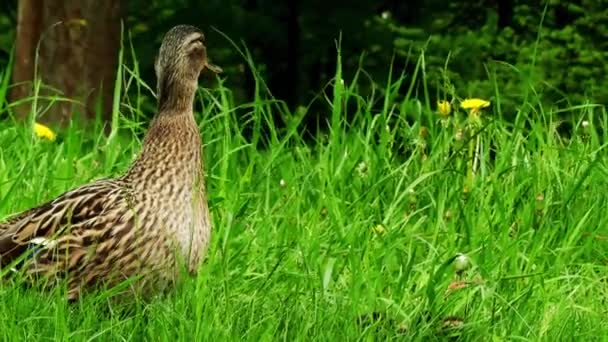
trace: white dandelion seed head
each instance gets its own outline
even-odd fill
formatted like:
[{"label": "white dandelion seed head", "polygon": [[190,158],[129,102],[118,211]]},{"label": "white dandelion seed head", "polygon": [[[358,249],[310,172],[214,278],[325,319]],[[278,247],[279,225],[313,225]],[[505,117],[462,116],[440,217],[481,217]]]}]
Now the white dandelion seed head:
[{"label": "white dandelion seed head", "polygon": [[460,253],[459,253],[457,257],[454,260],[454,267],[455,271],[459,273],[469,268],[470,268],[471,264],[470,259],[467,255]]}]

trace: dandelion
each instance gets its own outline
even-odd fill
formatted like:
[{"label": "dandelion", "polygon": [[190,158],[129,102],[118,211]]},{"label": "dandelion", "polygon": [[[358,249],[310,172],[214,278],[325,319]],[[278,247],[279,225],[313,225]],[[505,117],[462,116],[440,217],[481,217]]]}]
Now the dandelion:
[{"label": "dandelion", "polygon": [[381,15],[382,19],[386,20],[390,18],[391,14],[389,11],[383,11]]},{"label": "dandelion", "polygon": [[474,98],[470,99],[465,99],[465,100],[461,102],[461,108],[469,110],[469,114],[471,118],[476,119],[481,109],[489,107],[490,103],[491,102],[481,99],[477,98]]},{"label": "dandelion", "polygon": [[[481,145],[481,135],[478,135],[475,140],[471,139],[469,142],[468,155],[469,163],[467,173],[467,183],[463,192],[468,193],[471,189],[476,168],[479,161],[482,146]],[[461,108],[469,110],[469,118],[470,128],[471,128],[480,124],[479,112],[480,112],[482,108],[490,107],[490,102],[479,98],[469,98],[471,99],[466,99],[461,102]]]},{"label": "dandelion", "polygon": [[589,121],[585,120],[583,121],[582,122],[582,126],[583,128],[587,128],[589,125]]},{"label": "dandelion", "polygon": [[371,229],[378,235],[382,235],[384,234],[386,230],[382,224],[379,224],[375,226]]},{"label": "dandelion", "polygon": [[459,253],[454,260],[454,269],[457,274],[461,274],[464,270],[469,269],[471,265],[470,258],[467,256],[463,254]]},{"label": "dandelion", "polygon": [[437,109],[440,114],[444,116],[449,116],[451,112],[451,106],[449,102],[445,100],[439,100],[441,101],[437,101]]},{"label": "dandelion", "polygon": [[544,197],[543,193],[538,193],[536,197],[536,201],[539,203],[542,203],[544,201]]},{"label": "dandelion", "polygon": [[280,179],[279,185],[282,189],[283,188],[286,186],[286,181],[284,179]]},{"label": "dandelion", "polygon": [[54,141],[56,138],[56,134],[48,127],[44,125],[39,123],[35,123],[34,126],[34,132],[37,137],[51,141]]},{"label": "dandelion", "polygon": [[477,111],[483,108],[485,108],[489,107],[490,103],[491,102],[482,99],[476,98],[472,98],[470,99],[465,99],[465,100],[461,102],[461,107],[464,109],[475,110]]}]

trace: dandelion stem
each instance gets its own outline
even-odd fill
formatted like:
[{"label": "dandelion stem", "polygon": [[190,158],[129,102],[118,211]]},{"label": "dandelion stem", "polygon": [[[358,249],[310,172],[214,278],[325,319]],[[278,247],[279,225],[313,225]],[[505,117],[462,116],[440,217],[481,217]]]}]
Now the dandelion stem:
[{"label": "dandelion stem", "polygon": [[474,162],[474,153],[475,145],[474,147],[474,142],[471,138],[471,140],[469,140],[468,157],[467,170],[467,177],[465,187],[465,192],[467,192],[471,189],[473,181],[473,176],[474,176],[473,172]]}]

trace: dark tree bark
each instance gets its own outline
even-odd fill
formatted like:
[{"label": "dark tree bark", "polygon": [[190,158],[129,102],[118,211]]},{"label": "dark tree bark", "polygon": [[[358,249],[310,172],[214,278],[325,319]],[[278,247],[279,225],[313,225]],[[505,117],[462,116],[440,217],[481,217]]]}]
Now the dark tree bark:
[{"label": "dark tree bark", "polygon": [[[42,116],[40,121],[66,124],[75,113],[79,113],[86,119],[94,118],[99,107],[103,119],[108,120],[111,116],[113,90],[120,39],[120,0],[19,0],[13,83],[18,85],[11,91],[11,100],[14,101],[31,96],[34,77],[40,78],[45,88],[40,95],[59,94],[76,102],[54,102],[46,113],[36,113]],[[16,108],[18,118],[26,117],[30,112],[29,102]],[[44,108],[47,102],[42,101],[37,109]],[[36,50],[39,44],[38,57]]]}]

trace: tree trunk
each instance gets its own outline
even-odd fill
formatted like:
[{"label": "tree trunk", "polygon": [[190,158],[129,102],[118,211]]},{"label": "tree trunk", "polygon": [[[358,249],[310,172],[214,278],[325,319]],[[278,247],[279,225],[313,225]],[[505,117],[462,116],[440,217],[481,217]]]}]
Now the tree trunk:
[{"label": "tree trunk", "polygon": [[[42,80],[43,88],[38,95],[58,95],[71,101],[62,101],[39,100],[36,115],[42,122],[66,124],[75,113],[87,119],[95,118],[98,109],[102,119],[108,120],[111,116],[113,88],[117,63],[117,58],[120,41],[120,0],[19,0],[13,83],[17,85],[11,90],[11,101],[26,99],[32,95],[34,78]],[[17,116],[21,118],[29,116],[32,101],[27,101],[16,108]]]}]

